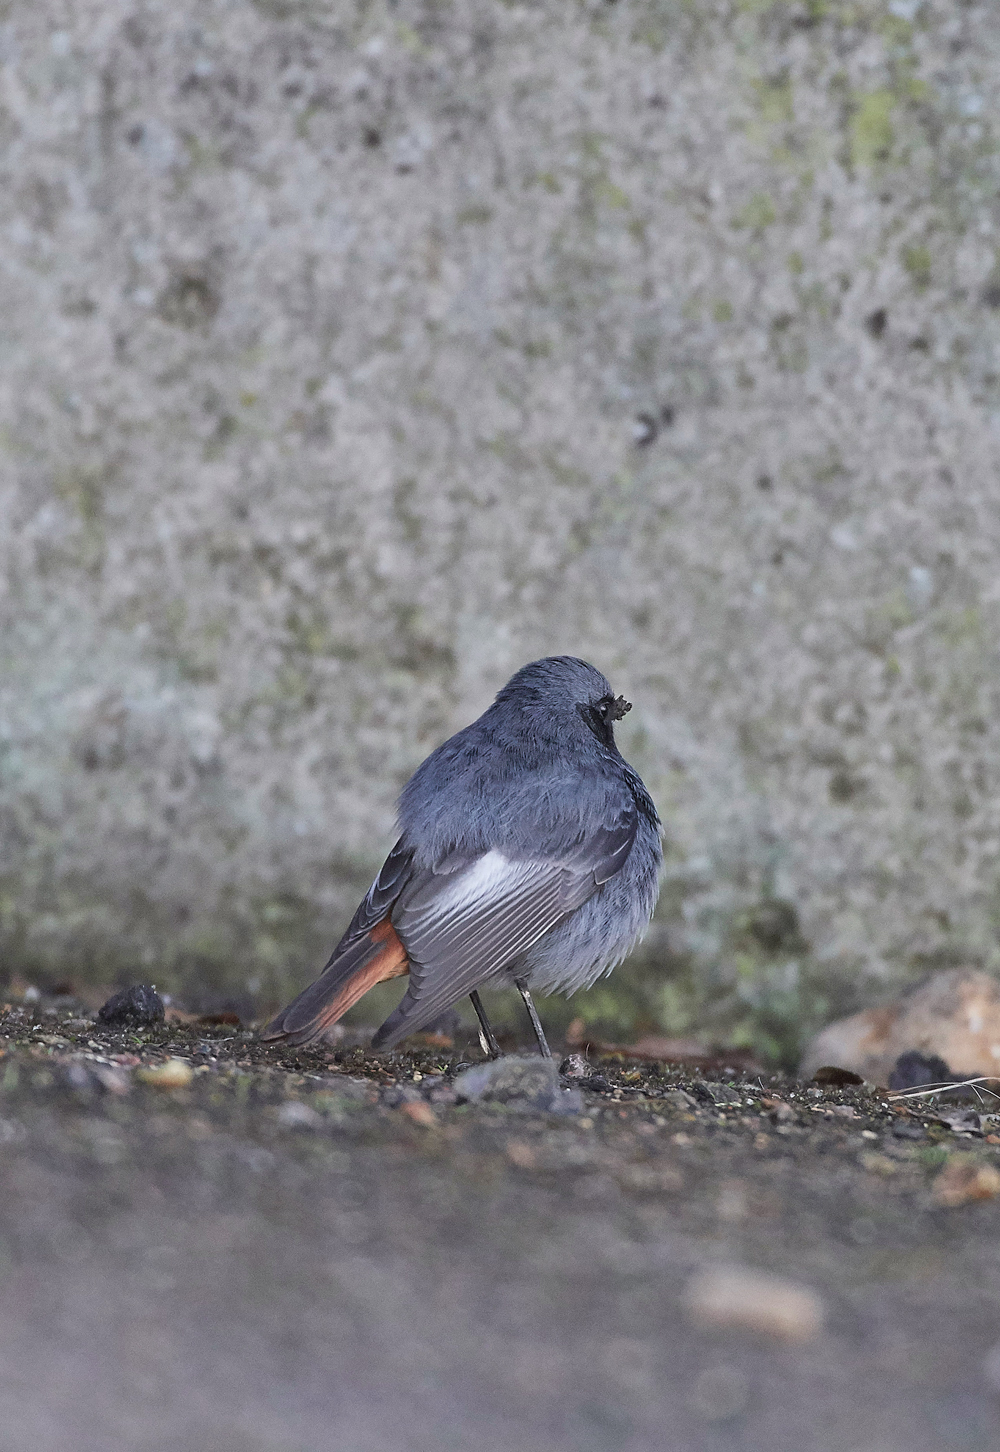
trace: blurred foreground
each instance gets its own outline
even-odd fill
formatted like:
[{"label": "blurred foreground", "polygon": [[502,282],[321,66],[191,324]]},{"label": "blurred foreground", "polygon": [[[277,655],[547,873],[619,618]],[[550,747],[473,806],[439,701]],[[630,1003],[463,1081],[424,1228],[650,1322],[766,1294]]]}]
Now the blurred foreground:
[{"label": "blurred foreground", "polygon": [[880,1094],[714,1072],[706,1077],[612,1060],[591,1064],[577,1113],[543,1114],[517,1103],[456,1105],[451,1073],[459,1056],[429,1049],[374,1061],[361,1049],[281,1054],[234,1028],[194,1025],[114,1032],[82,1017],[13,1010],[0,1017],[0,1417],[5,1445],[41,1452],[205,1452],[471,1452],[761,1452],[989,1452],[1000,1443],[1000,1255],[996,1237],[1000,1144],[988,1118],[964,1139],[918,1101],[919,1114],[895,1112]]}]

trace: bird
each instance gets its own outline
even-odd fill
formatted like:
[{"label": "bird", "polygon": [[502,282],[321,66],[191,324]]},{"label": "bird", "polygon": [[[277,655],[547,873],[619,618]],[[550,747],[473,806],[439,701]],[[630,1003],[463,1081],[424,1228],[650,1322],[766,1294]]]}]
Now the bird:
[{"label": "bird", "polygon": [[373,1050],[390,1050],[469,994],[480,1024],[482,1049],[495,1059],[501,1050],[481,1004],[480,988],[518,988],[542,1055],[551,1056],[531,991],[571,993],[592,984],[619,964],[643,934],[656,904],[662,855],[660,820],[647,789],[615,745],[614,724],[632,708],[596,667],[574,656],[552,656],[528,663],[512,676],[483,715],[432,751],[404,786],[398,802],[398,839],[320,975],[266,1025],[260,1037],[299,1046],[316,1041],[377,983],[408,974],[407,991],[372,1039]]}]

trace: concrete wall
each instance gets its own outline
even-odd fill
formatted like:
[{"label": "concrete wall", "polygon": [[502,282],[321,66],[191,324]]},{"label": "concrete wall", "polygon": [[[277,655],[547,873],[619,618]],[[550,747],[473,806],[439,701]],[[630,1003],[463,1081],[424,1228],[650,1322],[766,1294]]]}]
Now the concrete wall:
[{"label": "concrete wall", "polygon": [[697,1020],[786,1051],[802,1027],[936,961],[1000,962],[1000,660],[1000,266],[997,249],[1000,16],[995,2],[839,0],[400,1],[184,0],[166,4],[24,2],[7,5],[0,30],[0,818],[5,968],[105,980],[138,971],[164,984],[276,996],[309,975],[390,841],[394,793],[428,749],[479,711],[514,667],[544,652],[586,654],[636,703],[620,737],[657,797],[669,831],[669,868],[660,920],[617,1003],[595,999],[589,1013],[639,1015],[676,1031]]}]

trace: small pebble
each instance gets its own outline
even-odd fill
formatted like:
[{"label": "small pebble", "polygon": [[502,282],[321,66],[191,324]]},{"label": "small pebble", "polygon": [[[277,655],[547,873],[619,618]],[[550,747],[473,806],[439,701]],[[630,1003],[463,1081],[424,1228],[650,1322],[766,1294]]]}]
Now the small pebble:
[{"label": "small pebble", "polygon": [[109,1093],[117,1095],[126,1095],[131,1088],[131,1081],[130,1076],[126,1069],[110,1065],[94,1064],[90,1066],[90,1072],[100,1085],[102,1089]]},{"label": "small pebble", "polygon": [[933,1196],[937,1204],[946,1208],[955,1208],[975,1201],[992,1199],[1000,1195],[1000,1172],[992,1165],[977,1164],[971,1156],[955,1156],[945,1164],[934,1183]]},{"label": "small pebble", "polygon": [[467,1069],[455,1078],[454,1086],[458,1102],[505,1104],[509,1109],[524,1112],[538,1111],[561,1113],[578,1113],[583,1105],[578,1090],[560,1089],[556,1066],[552,1060],[532,1055],[506,1057]]},{"label": "small pebble", "polygon": [[78,1092],[88,1093],[94,1091],[97,1086],[91,1075],[82,1063],[72,1062],[64,1069],[64,1080],[67,1087]]},{"label": "small pebble", "polygon": [[568,1056],[560,1063],[559,1070],[560,1075],[569,1079],[578,1080],[588,1078],[591,1073],[591,1067],[585,1056],[579,1053],[573,1053]]},{"label": "small pebble", "polygon": [[415,1123],[426,1128],[434,1127],[438,1122],[434,1111],[430,1105],[422,1100],[402,1103],[399,1111]]},{"label": "small pebble", "polygon": [[814,1339],[821,1331],[824,1320],[824,1306],[819,1296],[811,1289],[798,1283],[743,1267],[705,1269],[693,1277],[684,1291],[684,1302],[690,1318],[704,1329],[740,1329],[788,1342],[802,1343]]},{"label": "small pebble", "polygon": [[534,1169],[537,1164],[537,1154],[534,1147],[522,1141],[516,1140],[511,1140],[507,1143],[505,1152],[508,1160],[517,1167],[523,1169]]},{"label": "small pebble", "polygon": [[189,1087],[193,1079],[193,1070],[186,1061],[178,1058],[171,1058],[159,1065],[140,1068],[135,1071],[135,1077],[141,1082],[155,1088],[169,1090]]},{"label": "small pebble", "polygon": [[278,1124],[284,1128],[313,1130],[321,1128],[323,1123],[322,1116],[313,1108],[297,1100],[289,1100],[280,1106],[276,1116]]}]

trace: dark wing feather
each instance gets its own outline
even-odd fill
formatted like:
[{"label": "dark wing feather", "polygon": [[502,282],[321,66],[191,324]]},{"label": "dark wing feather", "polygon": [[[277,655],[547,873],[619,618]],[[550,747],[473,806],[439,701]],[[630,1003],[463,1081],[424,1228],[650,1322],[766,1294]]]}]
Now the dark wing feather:
[{"label": "dark wing feather", "polygon": [[387,916],[412,874],[413,851],[400,839],[392,849],[367,894],[359,906],[346,931],[334,949],[323,972],[334,965],[347,946],[367,934]]},{"label": "dark wing feather", "polygon": [[408,992],[372,1040],[375,1047],[390,1047],[435,1018],[453,1003],[502,971],[568,914],[576,909],[624,865],[637,833],[637,812],[632,804],[612,823],[569,847],[562,855],[541,860],[510,860],[494,850],[451,871],[447,860],[439,869],[413,874],[392,908],[392,924],[405,946],[411,967]]}]

